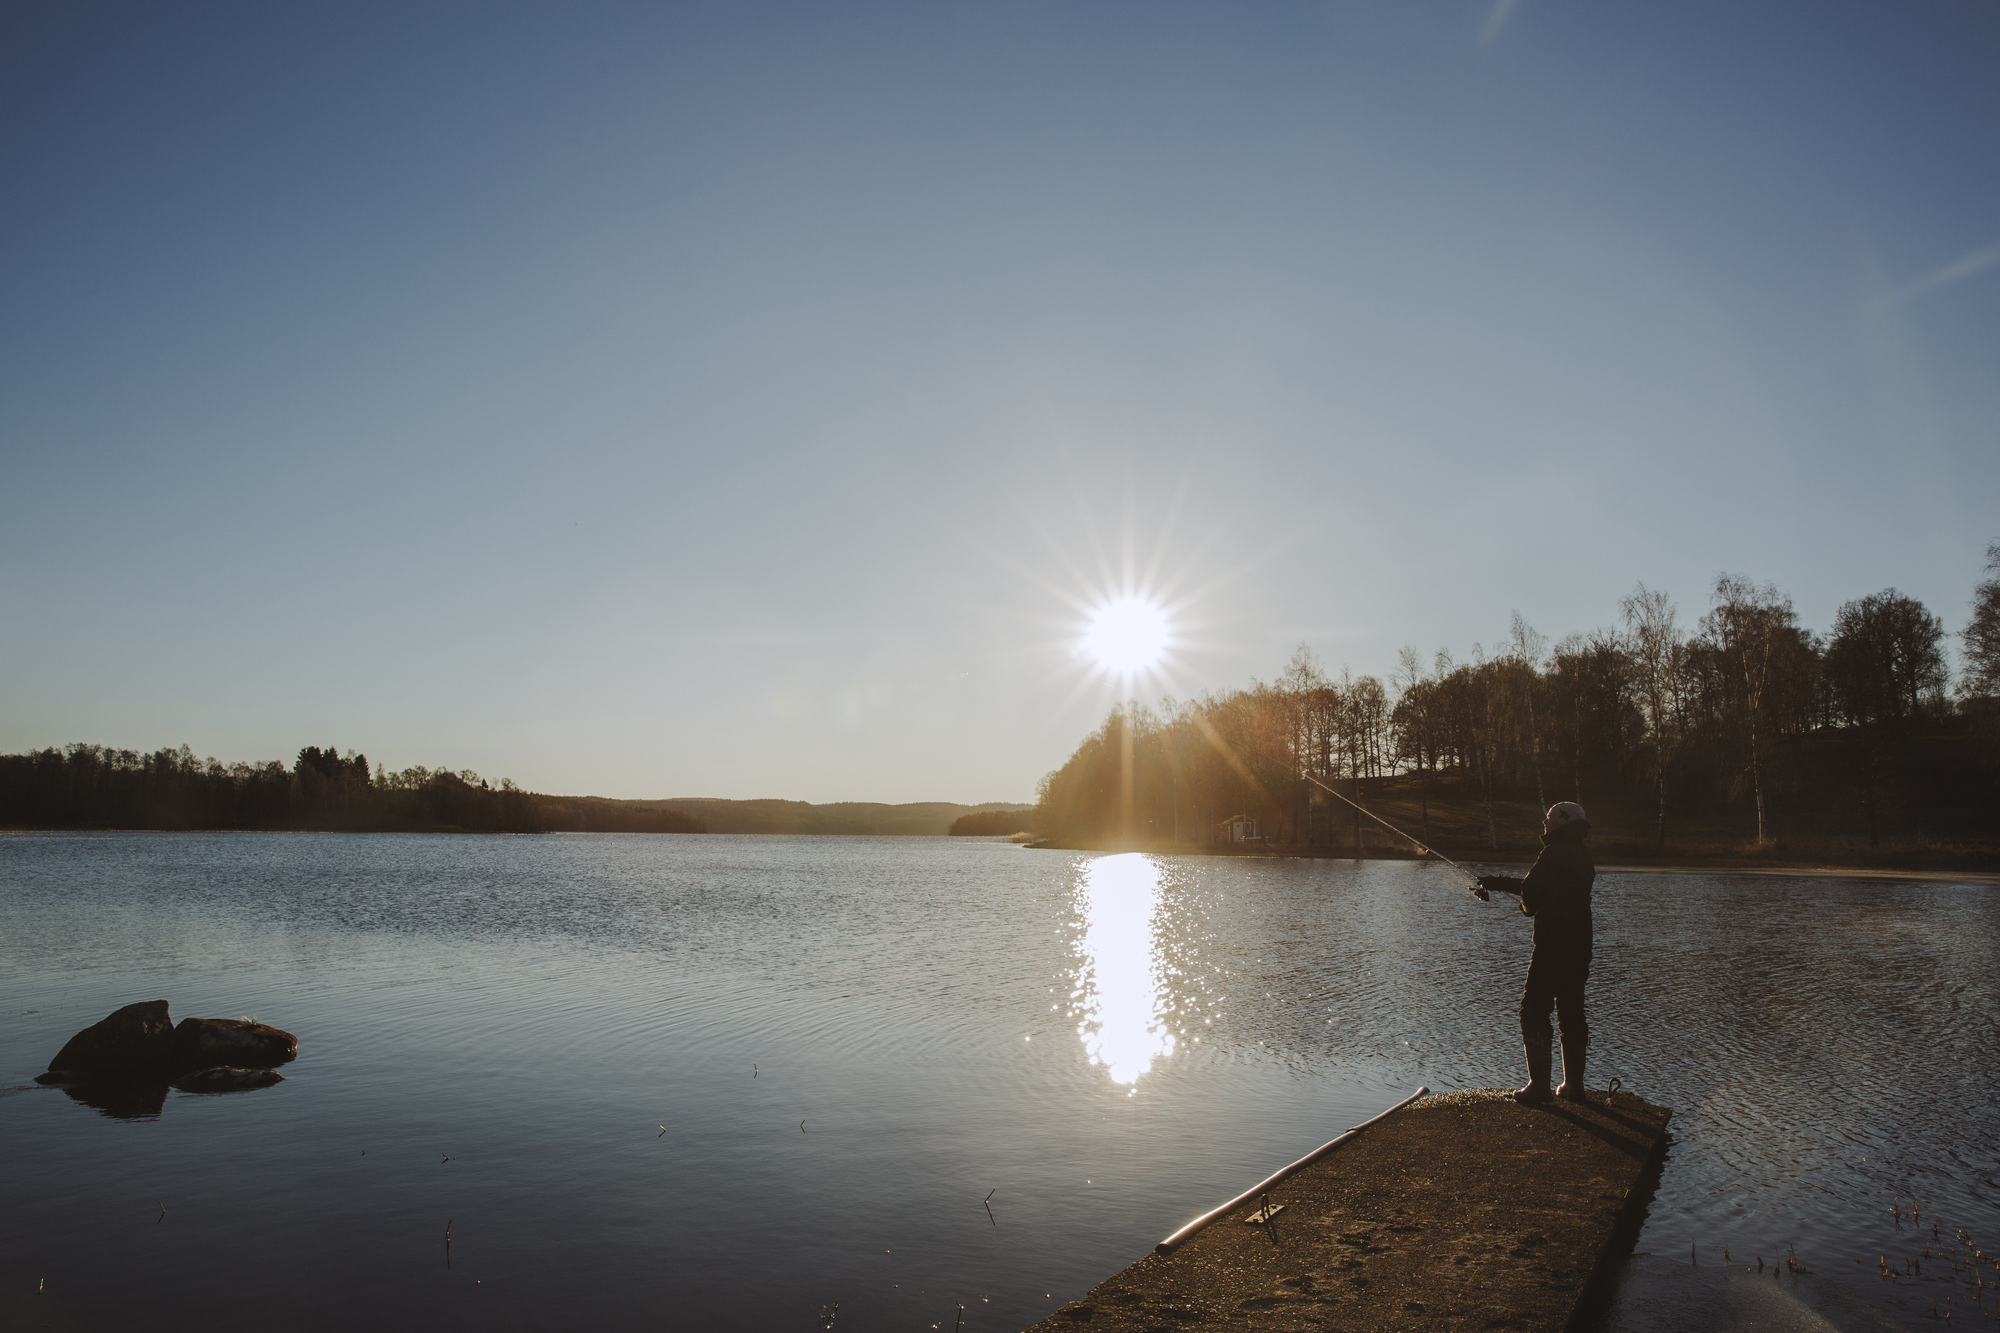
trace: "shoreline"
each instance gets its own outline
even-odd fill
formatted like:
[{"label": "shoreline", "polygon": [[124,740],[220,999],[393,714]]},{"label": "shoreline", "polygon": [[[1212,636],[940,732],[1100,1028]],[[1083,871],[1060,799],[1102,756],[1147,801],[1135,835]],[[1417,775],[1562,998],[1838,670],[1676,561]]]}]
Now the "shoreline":
[{"label": "shoreline", "polygon": [[[1598,863],[1597,873],[1638,874],[1716,873],[1778,877],[1819,877],[1926,880],[1943,878],[2000,883],[2000,871],[1951,867],[1899,866],[1866,866],[1823,864],[1773,864],[1725,859],[1686,858],[1657,861],[1617,861]],[[1373,848],[1364,854],[1323,849],[1263,847],[1241,850],[1216,846],[1097,846],[1046,841],[1022,844],[1023,849],[1112,853],[1137,851],[1158,855],[1230,858],[1368,861],[1413,861],[1443,864],[1442,860],[1420,853]],[[1484,865],[1529,865],[1535,858],[1533,854],[1503,850],[1460,853],[1466,863]]]},{"label": "shoreline", "polygon": [[[1610,861],[1597,864],[1599,874],[1672,874],[1709,873],[1786,878],[1809,877],[1896,880],[1939,880],[2000,883],[2000,870],[1914,865],[1873,866],[1801,863],[1772,864],[1731,859],[1681,858],[1657,861]],[[488,830],[448,826],[260,829],[169,829],[121,827],[47,828],[17,826],[0,828],[0,838],[74,834],[406,834],[486,837],[531,837],[559,833],[645,834],[650,836],[707,837],[708,833],[659,830]],[[1370,849],[1363,854],[1320,848],[1131,845],[1125,846],[1040,841],[1016,844],[1025,849],[1115,854],[1136,851],[1153,855],[1256,859],[1442,862],[1437,858],[1413,851]],[[1518,866],[1532,864],[1534,854],[1503,849],[1460,853],[1467,864]],[[814,834],[767,834],[763,836],[944,838],[951,835]],[[962,840],[984,842],[1008,842],[997,835]]]}]

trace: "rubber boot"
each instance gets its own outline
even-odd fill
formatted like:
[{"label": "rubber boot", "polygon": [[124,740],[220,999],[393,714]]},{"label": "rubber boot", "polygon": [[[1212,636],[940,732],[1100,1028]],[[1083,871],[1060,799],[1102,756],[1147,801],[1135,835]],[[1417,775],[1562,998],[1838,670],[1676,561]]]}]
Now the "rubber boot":
[{"label": "rubber boot", "polygon": [[1584,1079],[1585,1075],[1585,1047],[1583,1043],[1564,1042],[1561,1046],[1565,1078],[1556,1095],[1564,1099],[1581,1102],[1586,1100]]},{"label": "rubber boot", "polygon": [[1530,1078],[1527,1085],[1514,1092],[1513,1097],[1517,1102],[1528,1103],[1547,1102],[1553,1098],[1550,1090],[1551,1054],[1549,1043],[1546,1038],[1538,1042],[1524,1037],[1523,1047]]}]

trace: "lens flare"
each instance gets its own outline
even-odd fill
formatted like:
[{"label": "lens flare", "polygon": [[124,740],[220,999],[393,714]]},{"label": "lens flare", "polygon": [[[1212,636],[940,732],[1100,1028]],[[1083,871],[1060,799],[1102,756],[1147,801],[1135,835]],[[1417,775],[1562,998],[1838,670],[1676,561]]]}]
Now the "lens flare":
[{"label": "lens flare", "polygon": [[1125,596],[1109,602],[1094,612],[1081,647],[1104,668],[1119,675],[1133,675],[1150,669],[1158,664],[1168,645],[1170,635],[1164,611],[1150,601],[1134,596]]}]

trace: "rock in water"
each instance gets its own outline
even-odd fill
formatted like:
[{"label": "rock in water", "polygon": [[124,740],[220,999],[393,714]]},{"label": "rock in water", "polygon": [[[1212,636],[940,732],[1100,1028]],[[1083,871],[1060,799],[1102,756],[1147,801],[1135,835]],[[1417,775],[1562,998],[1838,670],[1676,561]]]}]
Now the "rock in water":
[{"label": "rock in water", "polygon": [[50,1071],[69,1071],[109,1078],[158,1079],[173,1062],[176,1042],[167,1000],[157,1000],[126,1005],[104,1019],[74,1035],[49,1064]]},{"label": "rock in water", "polygon": [[207,1070],[218,1067],[247,1068],[267,1068],[295,1059],[299,1042],[294,1035],[266,1024],[247,1020],[186,1018],[174,1030],[172,1062],[177,1069]]},{"label": "rock in water", "polygon": [[248,1090],[265,1087],[283,1080],[284,1076],[271,1069],[258,1068],[212,1067],[178,1075],[173,1081],[173,1086],[183,1091],[193,1093],[210,1093]]}]

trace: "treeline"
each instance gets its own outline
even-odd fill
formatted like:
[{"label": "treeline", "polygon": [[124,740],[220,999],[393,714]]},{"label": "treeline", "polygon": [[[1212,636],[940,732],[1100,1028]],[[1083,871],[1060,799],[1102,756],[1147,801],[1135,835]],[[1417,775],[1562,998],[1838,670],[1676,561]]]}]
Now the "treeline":
[{"label": "treeline", "polygon": [[1035,813],[1034,808],[1008,807],[971,813],[952,821],[948,831],[951,836],[1006,836],[1030,830],[1033,826]]},{"label": "treeline", "polygon": [[278,761],[227,764],[198,757],[186,746],[147,753],[74,743],[66,748],[0,756],[0,826],[47,829],[278,830],[441,830],[526,833],[548,831],[703,832],[701,819],[671,808],[630,810],[627,803],[594,798],[554,797],[522,790],[508,779],[495,786],[472,771],[411,767],[398,772],[372,769],[364,754],[341,755],[337,747],[305,746],[290,769]]},{"label": "treeline", "polygon": [[1009,811],[1005,832],[1011,833],[1026,826],[1029,807],[999,803],[974,806],[943,802],[895,803],[845,802],[821,804],[773,799],[733,800],[710,798],[676,798],[672,804],[699,816],[713,833],[879,836],[943,836],[965,818],[997,811]]},{"label": "treeline", "polygon": [[1465,829],[1464,805],[1476,801],[1476,845],[1500,846],[1496,805],[1581,800],[1601,827],[1616,822],[1629,849],[1664,851],[1822,841],[2000,844],[2000,726],[2000,543],[1994,544],[1964,637],[1965,671],[1952,691],[1941,619],[1893,588],[1845,603],[1824,635],[1801,625],[1785,593],[1732,574],[1717,577],[1700,618],[1685,625],[1667,594],[1641,586],[1621,601],[1617,624],[1552,644],[1516,614],[1506,641],[1489,654],[1476,645],[1465,659],[1404,649],[1391,679],[1330,677],[1303,646],[1278,680],[1153,708],[1122,706],[1040,785],[1036,828],[1061,844],[1215,840],[1246,836],[1291,845],[1361,845],[1363,817],[1327,791],[1397,806],[1429,843],[1438,802],[1454,804],[1447,828]]}]

